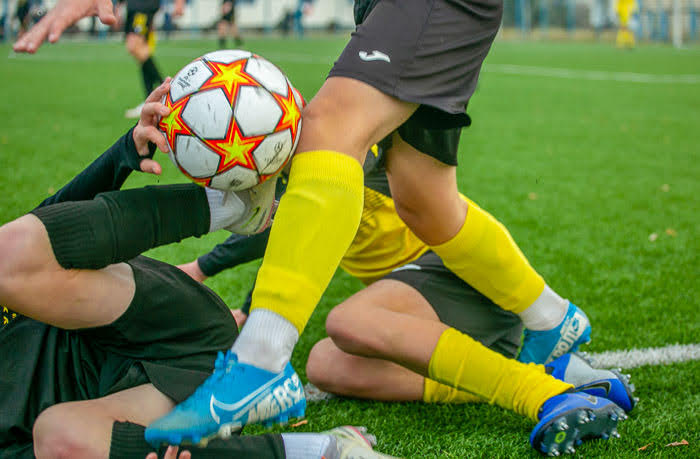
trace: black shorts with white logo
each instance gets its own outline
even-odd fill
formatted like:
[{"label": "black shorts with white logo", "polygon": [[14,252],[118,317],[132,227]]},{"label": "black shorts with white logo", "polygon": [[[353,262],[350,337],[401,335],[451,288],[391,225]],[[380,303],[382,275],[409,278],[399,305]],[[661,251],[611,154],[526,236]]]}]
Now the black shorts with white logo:
[{"label": "black shorts with white logo", "polygon": [[468,101],[474,92],[481,67],[499,28],[502,14],[502,0],[379,0],[371,2],[358,13],[359,24],[341,55],[330,72],[329,77],[348,77],[364,82],[387,94],[407,102],[416,103],[422,105],[407,122],[411,124],[410,129],[398,130],[403,139],[419,150],[447,164],[456,165],[456,144],[450,138],[437,144],[454,145],[454,151],[425,151],[426,145],[420,147],[405,135],[418,129],[439,130],[453,130],[469,125],[470,121],[466,113]]},{"label": "black shorts with white logo", "polygon": [[64,330],[18,315],[0,330],[0,458],[22,456],[25,452],[31,457],[32,429],[35,419],[45,409],[58,403],[98,398],[142,384],[151,383],[160,391],[177,402],[184,400],[212,373],[216,352],[228,350],[237,336],[237,326],[228,308],[216,294],[175,267],[146,257],[138,257],[128,262],[132,269],[136,286],[133,300],[123,315],[109,325],[81,330]]},{"label": "black shorts with white logo", "polygon": [[413,262],[396,269],[383,278],[400,281],[416,289],[430,304],[442,322],[468,335],[491,349],[511,358],[516,357],[520,344],[523,326],[518,316],[502,309],[446,268],[441,259],[433,251],[429,251]]}]

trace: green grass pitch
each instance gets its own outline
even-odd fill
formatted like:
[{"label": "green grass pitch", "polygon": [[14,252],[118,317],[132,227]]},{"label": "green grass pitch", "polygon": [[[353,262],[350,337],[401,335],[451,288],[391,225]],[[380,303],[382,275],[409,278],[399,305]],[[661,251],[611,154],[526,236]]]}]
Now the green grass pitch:
[{"label": "green grass pitch", "polygon": [[[627,53],[605,44],[586,44],[496,41],[468,110],[475,123],[462,135],[459,180],[462,191],[502,220],[549,285],[584,308],[593,323],[592,352],[699,342],[700,332],[700,76],[700,48],[678,50],[662,47],[642,47]],[[133,124],[121,114],[143,98],[138,70],[119,42],[65,43],[43,47],[36,56],[12,56],[7,45],[0,47],[0,191],[0,224],[20,216],[67,181]],[[536,457],[527,440],[532,423],[494,406],[455,406],[336,400],[309,405],[306,424],[295,431],[318,431],[342,424],[365,425],[379,437],[379,450],[406,457]],[[700,457],[700,361],[643,367],[631,371],[641,403],[620,429],[621,439],[584,444],[577,453],[584,457]],[[250,39],[245,46],[278,64],[308,99],[316,92],[343,45],[344,37],[300,40]],[[304,380],[304,362],[313,343],[325,335],[323,321],[329,309],[361,286],[342,272],[337,274],[301,339],[292,360]],[[217,47],[214,41],[161,41],[155,56],[163,71],[171,75],[191,59]],[[256,269],[252,263],[206,282],[234,308],[242,301]],[[174,263],[189,261],[226,237],[222,233],[151,251],[150,255]],[[135,175],[126,186],[184,181],[164,155],[158,156],[166,171],[161,178]],[[668,82],[658,75],[694,75],[694,81]],[[650,82],[627,82],[633,74],[656,75]],[[568,69],[567,77],[549,75],[554,69]],[[689,446],[665,447],[684,438]],[[248,428],[246,433],[262,432],[260,428]]]}]

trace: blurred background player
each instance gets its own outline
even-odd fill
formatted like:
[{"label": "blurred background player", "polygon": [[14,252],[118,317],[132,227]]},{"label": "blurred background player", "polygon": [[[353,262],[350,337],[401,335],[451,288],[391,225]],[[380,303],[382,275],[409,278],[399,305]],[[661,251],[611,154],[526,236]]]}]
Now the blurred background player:
[{"label": "blurred background player", "polygon": [[223,0],[221,8],[222,8],[222,16],[217,25],[218,40],[219,48],[222,49],[227,49],[227,40],[229,37],[233,38],[233,44],[237,47],[243,44],[243,40],[240,35],[239,29],[236,23],[236,0]]},{"label": "blurred background player", "polygon": [[[160,6],[160,0],[126,0],[126,18],[124,22],[125,40],[126,49],[129,53],[140,66],[145,95],[144,99],[164,80],[155,62],[153,55],[156,44],[156,37],[153,25],[153,19]],[[125,118],[139,118],[143,102],[125,111]],[[173,16],[177,17],[183,14],[185,0],[175,0]]]},{"label": "blurred background player", "polygon": [[636,0],[616,0],[616,11],[618,16],[619,28],[616,37],[616,43],[617,47],[630,49],[635,47],[635,38],[634,33],[630,28],[630,19],[637,9]]}]

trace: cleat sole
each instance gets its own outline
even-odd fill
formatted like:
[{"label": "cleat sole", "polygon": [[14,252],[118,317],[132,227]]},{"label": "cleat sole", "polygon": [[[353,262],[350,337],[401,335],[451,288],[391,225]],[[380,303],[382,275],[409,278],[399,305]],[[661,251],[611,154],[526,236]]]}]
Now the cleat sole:
[{"label": "cleat sole", "polygon": [[[597,416],[592,409],[585,408],[573,410],[563,414],[553,419],[539,430],[532,443],[539,446],[539,452],[551,456],[557,456],[562,453],[570,455],[574,451],[574,446],[578,446],[584,441],[598,438],[607,439],[611,436],[615,438],[619,437],[617,430],[618,423],[623,419],[620,415],[621,409],[615,405],[608,405],[596,410]],[[584,422],[581,412],[585,412],[588,421]],[[565,430],[560,429],[562,423],[567,426]]]}]

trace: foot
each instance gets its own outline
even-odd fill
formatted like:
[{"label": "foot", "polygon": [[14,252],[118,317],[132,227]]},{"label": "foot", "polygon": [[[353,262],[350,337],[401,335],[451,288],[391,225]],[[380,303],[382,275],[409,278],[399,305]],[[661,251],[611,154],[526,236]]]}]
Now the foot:
[{"label": "foot", "polygon": [[273,373],[247,364],[239,363],[235,354],[229,351],[225,355],[219,352],[213,374],[188,398],[177,406],[167,415],[155,421],[146,429],[145,439],[156,448],[165,443],[175,445],[185,442],[204,445],[213,437],[226,438],[246,425],[256,423],[261,423],[268,426],[274,423],[283,424],[293,417],[303,417],[305,410],[306,402],[302,386],[298,376],[289,362],[280,373]]},{"label": "foot", "polygon": [[562,355],[569,352],[575,352],[581,344],[590,342],[591,326],[585,313],[574,304],[569,303],[568,311],[561,323],[553,329],[540,331],[525,329],[523,345],[517,360],[527,363],[545,364]]},{"label": "foot", "polygon": [[373,448],[376,444],[376,437],[368,433],[366,427],[342,426],[322,433],[330,435],[336,439],[337,447],[339,454],[339,459],[392,459],[392,457],[373,450]]},{"label": "foot", "polygon": [[594,369],[586,359],[579,354],[566,354],[545,365],[547,372],[557,379],[574,385],[577,392],[584,392],[590,395],[607,398],[628,412],[632,410],[638,400],[633,394],[635,389],[634,385],[630,383],[630,375],[622,375],[619,370],[612,370]]},{"label": "foot", "polygon": [[580,445],[583,441],[599,438],[619,437],[617,430],[618,422],[627,418],[622,409],[608,399],[581,393],[564,393],[551,398],[546,401],[540,410],[539,421],[530,435],[530,444],[538,451],[549,456],[558,456],[562,454],[574,454],[576,446]]},{"label": "foot", "polygon": [[134,107],[126,110],[124,116],[129,119],[133,119],[140,118],[141,112],[144,105],[144,103],[142,103]]}]

